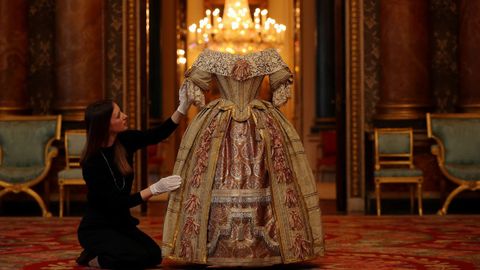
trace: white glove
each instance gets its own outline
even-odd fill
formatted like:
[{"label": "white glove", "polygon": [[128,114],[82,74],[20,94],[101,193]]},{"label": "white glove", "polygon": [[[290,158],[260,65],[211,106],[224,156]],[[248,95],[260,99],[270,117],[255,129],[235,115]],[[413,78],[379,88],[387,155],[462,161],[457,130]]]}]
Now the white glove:
[{"label": "white glove", "polygon": [[186,115],[187,112],[191,104],[191,101],[188,101],[186,89],[186,85],[185,84],[180,88],[179,93],[179,105],[177,109],[181,114]]},{"label": "white glove", "polygon": [[149,186],[150,191],[153,195],[157,195],[165,192],[174,190],[180,187],[182,179],[180,176],[176,175],[172,175],[164,178],[162,178],[155,183]]}]

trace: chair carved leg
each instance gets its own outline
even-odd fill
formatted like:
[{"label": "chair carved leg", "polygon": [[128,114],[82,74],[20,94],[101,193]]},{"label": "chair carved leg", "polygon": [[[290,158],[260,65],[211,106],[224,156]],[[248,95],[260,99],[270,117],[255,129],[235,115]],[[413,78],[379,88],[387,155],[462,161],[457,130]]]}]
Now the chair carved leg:
[{"label": "chair carved leg", "polygon": [[377,182],[376,185],[375,190],[376,198],[376,202],[377,216],[380,216],[381,214],[381,210],[380,193],[380,183]]},{"label": "chair carved leg", "polygon": [[70,188],[69,188],[65,190],[65,202],[66,206],[65,210],[66,209],[65,213],[68,214],[70,213]]},{"label": "chair carved leg", "polygon": [[64,197],[64,186],[63,184],[59,184],[59,217],[61,218],[63,217]]},{"label": "chair carved leg", "polygon": [[423,201],[422,190],[422,185],[423,184],[419,183],[417,185],[417,189],[418,205],[418,212],[419,216],[422,216],[423,214],[423,206],[422,199]]},{"label": "chair carved leg", "polygon": [[414,188],[412,184],[409,184],[410,194],[410,213],[413,214],[414,212],[414,199],[415,195],[414,194]]},{"label": "chair carved leg", "polygon": [[439,215],[446,215],[449,205],[455,196],[459,194],[461,192],[465,190],[469,189],[468,186],[462,185],[452,191],[448,196],[442,207],[437,213]]},{"label": "chair carved leg", "polygon": [[29,188],[23,191],[25,192],[33,197],[37,202],[41,208],[43,217],[50,217],[52,216],[50,212],[48,210],[42,198],[33,190]]}]

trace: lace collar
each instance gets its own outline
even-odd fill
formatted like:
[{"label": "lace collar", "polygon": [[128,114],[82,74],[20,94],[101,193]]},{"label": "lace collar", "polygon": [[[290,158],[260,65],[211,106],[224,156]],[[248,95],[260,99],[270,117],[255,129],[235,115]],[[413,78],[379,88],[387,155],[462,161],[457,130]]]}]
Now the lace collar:
[{"label": "lace collar", "polygon": [[253,77],[265,75],[273,73],[281,69],[288,67],[274,47],[262,51],[250,53],[245,55],[238,55],[206,49],[201,53],[193,64],[191,69],[197,68],[203,71],[224,76],[230,76],[237,80],[245,80]]}]

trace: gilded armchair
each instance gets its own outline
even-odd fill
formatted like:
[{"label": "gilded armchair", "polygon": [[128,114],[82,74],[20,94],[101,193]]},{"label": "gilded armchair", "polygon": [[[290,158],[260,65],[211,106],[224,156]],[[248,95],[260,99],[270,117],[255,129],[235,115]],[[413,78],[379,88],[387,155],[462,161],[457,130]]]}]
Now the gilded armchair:
[{"label": "gilded armchair", "polygon": [[434,139],[437,144],[431,147],[432,154],[436,156],[439,167],[442,173],[451,181],[458,186],[449,194],[442,207],[438,212],[439,215],[445,215],[453,198],[463,191],[468,190],[480,190],[480,157],[479,153],[480,149],[480,114],[433,114],[427,113],[427,125],[428,137]]},{"label": "gilded armchair", "polygon": [[16,193],[25,192],[34,198],[41,208],[44,217],[51,216],[43,200],[38,193],[34,191],[31,187],[39,183],[45,178],[51,167],[52,159],[58,154],[58,150],[52,146],[52,141],[60,139],[61,127],[61,115],[54,116],[0,116],[0,189],[0,198],[6,194],[11,192]]},{"label": "gilded armchair", "polygon": [[381,184],[406,184],[410,185],[410,203],[411,209],[413,212],[414,200],[414,187],[416,187],[416,191],[418,202],[418,215],[423,215],[422,197],[423,172],[415,167],[413,163],[413,130],[410,128],[375,128],[374,132],[375,154],[375,168],[374,172],[377,215],[381,216]]}]

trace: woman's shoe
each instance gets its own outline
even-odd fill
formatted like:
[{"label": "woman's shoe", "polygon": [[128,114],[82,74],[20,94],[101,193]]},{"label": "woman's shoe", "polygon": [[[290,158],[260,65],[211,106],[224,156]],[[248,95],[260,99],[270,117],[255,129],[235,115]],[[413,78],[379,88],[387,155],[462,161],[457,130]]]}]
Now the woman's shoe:
[{"label": "woman's shoe", "polygon": [[96,255],[87,251],[88,250],[83,250],[77,259],[76,258],[76,263],[79,265],[84,266],[88,266],[89,262],[96,257]]}]

